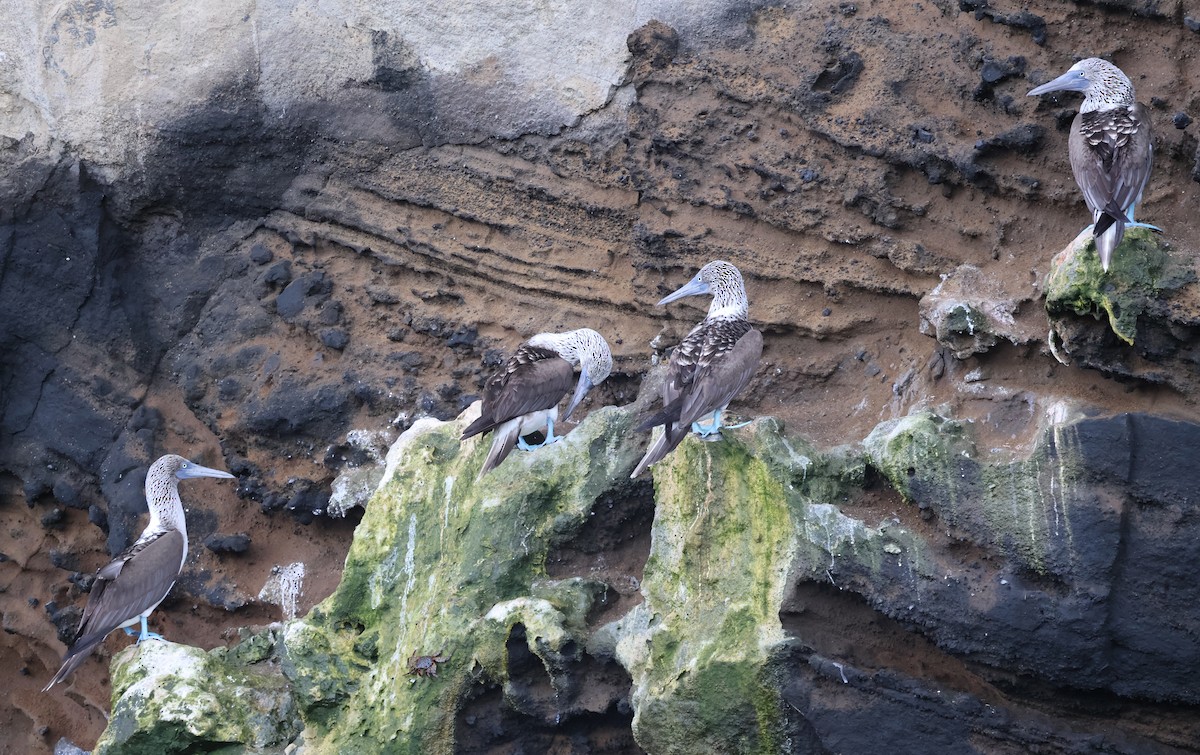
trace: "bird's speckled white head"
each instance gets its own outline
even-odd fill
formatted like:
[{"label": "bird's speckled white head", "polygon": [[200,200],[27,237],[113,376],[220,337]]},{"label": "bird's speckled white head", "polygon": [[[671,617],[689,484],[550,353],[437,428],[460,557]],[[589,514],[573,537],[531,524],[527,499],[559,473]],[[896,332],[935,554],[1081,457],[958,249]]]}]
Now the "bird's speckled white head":
[{"label": "bird's speckled white head", "polygon": [[178,480],[199,477],[234,478],[230,473],[202,466],[177,455],[169,454],[161,457],[153,463],[147,473],[144,490],[150,514],[150,521],[147,527],[147,532],[169,529],[177,529],[186,533],[186,526],[182,504],[178,492]]},{"label": "bird's speckled white head", "polygon": [[748,315],[748,303],[743,278],[736,266],[723,260],[716,260],[707,264],[685,285],[660,301],[657,305],[661,306],[687,296],[712,293],[713,298],[706,319],[746,319]]},{"label": "bird's speckled white head", "polygon": [[564,419],[569,418],[574,410],[589,390],[604,381],[611,373],[613,361],[610,348],[606,341],[596,330],[583,328],[563,333],[545,333],[536,335],[527,341],[530,345],[554,350],[564,359],[573,365],[578,365],[581,369],[579,380]]},{"label": "bird's speckled white head", "polygon": [[1135,103],[1135,92],[1131,81],[1120,68],[1109,62],[1099,58],[1087,58],[1076,63],[1064,74],[1053,80],[1031,90],[1027,95],[1034,96],[1059,91],[1078,91],[1084,93],[1085,99],[1080,109],[1083,113],[1120,107],[1128,107]]},{"label": "bird's speckled white head", "polygon": [[596,330],[586,328],[560,333],[542,333],[530,338],[528,343],[533,346],[551,349],[573,365],[581,367],[581,371],[589,378],[593,386],[597,385],[608,377],[612,368],[612,357],[610,347],[602,336]]}]

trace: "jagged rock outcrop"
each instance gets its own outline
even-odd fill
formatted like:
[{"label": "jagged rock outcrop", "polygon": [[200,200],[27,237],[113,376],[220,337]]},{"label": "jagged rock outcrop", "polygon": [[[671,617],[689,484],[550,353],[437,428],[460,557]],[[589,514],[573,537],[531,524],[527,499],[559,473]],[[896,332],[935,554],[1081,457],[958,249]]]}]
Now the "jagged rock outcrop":
[{"label": "jagged rock outcrop", "polygon": [[1075,359],[1085,366],[1122,376],[1165,383],[1186,394],[1195,395],[1200,361],[1191,345],[1200,329],[1200,264],[1194,256],[1173,247],[1151,230],[1133,227],[1114,256],[1109,271],[1102,271],[1090,233],[1084,232],[1054,259],[1046,283],[1046,307],[1051,323],[1050,340],[1062,359]]},{"label": "jagged rock outcrop", "polygon": [[1017,326],[1014,316],[1019,308],[1033,298],[1032,292],[1024,299],[1008,296],[999,287],[999,281],[984,275],[980,269],[972,265],[963,265],[943,277],[941,282],[920,300],[920,332],[932,336],[959,360],[990,350],[1001,338],[1017,344],[1027,343],[1038,337],[1028,326]]},{"label": "jagged rock outcrop", "polygon": [[[152,458],[169,450],[224,464],[240,478],[237,493],[202,489],[187,503],[195,547],[175,592],[154,618],[169,638],[213,648],[231,625],[265,623],[322,600],[336,584],[365,493],[377,484],[371,450],[351,437],[357,429],[389,442],[423,416],[451,420],[477,398],[483,378],[521,340],[540,330],[596,326],[615,348],[616,368],[589,406],[629,403],[649,366],[699,318],[691,303],[666,312],[653,304],[703,263],[721,257],[739,264],[765,344],[763,368],[734,411],[776,417],[823,449],[860,442],[881,422],[932,408],[973,428],[980,449],[1025,449],[1045,407],[1067,398],[1098,418],[1152,412],[1198,422],[1191,288],[1152,292],[1132,348],[1088,315],[1053,313],[1055,362],[1040,300],[1051,257],[1087,219],[1067,163],[1066,130],[1078,102],[1064,98],[1025,99],[1027,89],[1105,39],[1155,119],[1156,166],[1138,215],[1162,227],[1175,255],[1195,258],[1199,69],[1179,62],[1195,38],[1195,13],[1162,3],[1104,2],[1037,8],[973,1],[778,4],[665,0],[582,10],[578,4],[406,4],[402,10],[303,0],[286,6],[203,0],[175,8],[128,0],[88,4],[19,0],[0,26],[0,493],[0,660],[13,692],[0,702],[15,747],[33,751],[63,736],[87,744],[103,729],[111,692],[107,661],[123,638],[114,638],[77,675],[70,693],[41,695],[84,602],[90,572],[139,530],[141,476]],[[844,636],[878,625],[878,615],[855,603],[830,612]],[[501,727],[497,690],[487,689],[470,715]],[[609,533],[586,547],[610,555],[646,542]],[[246,532],[246,550],[202,548],[204,540]],[[649,525],[649,493],[637,488],[626,512]],[[556,576],[584,556],[562,548],[550,557]],[[879,652],[893,635],[866,633],[860,644]],[[626,613],[634,588],[602,610]],[[980,336],[974,311],[992,319]],[[924,310],[933,336],[918,332]]]},{"label": "jagged rock outcrop", "polygon": [[[300,753],[477,752],[503,745],[544,751],[561,736],[585,747],[656,753],[991,750],[1164,752],[1197,740],[1195,673],[1200,666],[1199,601],[1186,574],[1200,542],[1191,510],[1200,487],[1180,470],[1200,427],[1144,415],[1089,420],[1062,403],[1048,408],[1034,443],[1019,454],[996,455],[976,448],[969,425],[928,411],[883,423],[859,444],[821,451],[766,417],[709,444],[691,437],[655,470],[649,548],[635,574],[587,570],[551,578],[552,554],[612,525],[613,501],[641,499],[646,485],[626,479],[642,445],[629,435],[633,412],[609,408],[595,412],[563,441],[532,454],[518,454],[480,482],[474,478],[487,444],[456,440],[471,412],[454,422],[420,421],[391,448],[381,484],[355,534],[341,586],[305,618],[250,635],[232,650],[172,651],[216,676],[209,685],[183,685],[196,671],[150,670],[164,646],[151,642],[118,658],[114,722],[101,742],[154,742],[159,752],[182,752],[181,740],[204,747],[237,742],[252,752],[265,752],[262,737],[292,735]],[[258,688],[291,695],[255,739],[203,732],[211,706],[233,705]],[[637,598],[615,617],[604,609],[633,578]],[[129,679],[165,677],[163,694],[146,695]],[[413,675],[418,656],[439,656],[435,676]]]}]

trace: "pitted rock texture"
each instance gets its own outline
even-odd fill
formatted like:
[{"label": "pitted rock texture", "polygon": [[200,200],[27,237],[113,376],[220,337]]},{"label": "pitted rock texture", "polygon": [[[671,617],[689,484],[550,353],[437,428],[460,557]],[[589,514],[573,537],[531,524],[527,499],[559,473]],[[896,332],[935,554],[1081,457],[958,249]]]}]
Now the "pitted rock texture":
[{"label": "pitted rock texture", "polygon": [[[189,651],[214,677],[210,685],[178,683],[167,669],[163,693],[144,694],[161,642],[119,657],[117,713],[101,743],[118,738],[168,753],[229,743],[260,753],[292,741],[301,753],[546,751],[659,753],[948,751],[1173,752],[1197,741],[1198,602],[1187,576],[1197,548],[1196,483],[1168,474],[1200,436],[1199,426],[1142,414],[1090,420],[1059,404],[1040,418],[1037,440],[1021,454],[980,452],[968,424],[926,411],[880,424],[862,443],[822,452],[765,417],[712,443],[689,438],[656,468],[653,490],[626,477],[643,446],[629,431],[638,412],[606,407],[553,447],[513,456],[481,482],[474,479],[488,443],[457,440],[478,405],[450,424],[422,419],[396,442],[354,541],[338,590],[302,620],[248,634],[234,650]],[[241,716],[212,728],[222,705],[263,720],[239,734]],[[274,715],[237,701],[274,695]],[[649,529],[649,549],[614,545]],[[560,563],[564,551],[576,553],[571,575]],[[652,522],[639,517],[648,491]],[[623,600],[633,578],[639,600]]]},{"label": "pitted rock texture", "polygon": [[18,670],[0,719],[27,750],[67,737],[86,744],[98,736],[110,694],[103,653],[76,678],[78,696],[42,697],[38,691],[58,661],[63,611],[82,605],[88,575],[139,530],[140,474],[160,452],[181,452],[239,475],[238,493],[203,486],[189,504],[197,545],[211,533],[248,532],[253,542],[241,557],[197,547],[176,595],[157,615],[171,638],[213,647],[229,625],[279,618],[278,609],[251,601],[276,567],[302,557],[308,565],[302,610],[335,586],[353,526],[325,516],[344,509],[330,486],[342,469],[369,464],[346,434],[355,429],[396,435],[421,416],[453,417],[478,394],[482,379],[517,342],[541,330],[596,326],[616,348],[616,372],[585,408],[632,401],[644,370],[702,316],[699,299],[660,311],[652,304],[714,257],[735,261],[747,278],[752,317],[767,337],[763,369],[733,411],[776,415],[822,448],[862,439],[881,421],[940,405],[975,427],[981,449],[1026,447],[1044,407],[1064,396],[1103,416],[1145,411],[1198,420],[1188,324],[1173,311],[1132,352],[1091,326],[1067,334],[1071,365],[1059,364],[1044,340],[1001,342],[963,360],[918,330],[920,300],[961,265],[975,266],[1000,302],[1019,302],[1013,325],[1023,335],[1050,330],[1039,302],[1050,260],[1088,220],[1066,162],[1066,131],[1079,97],[1025,99],[1027,88],[1065,69],[1082,49],[1114,54],[1155,114],[1157,164],[1138,216],[1162,227],[1172,248],[1189,260],[1196,252],[1194,127],[1176,128],[1174,113],[1200,113],[1191,13],[1158,3],[1073,3],[1033,9],[1010,3],[823,2],[799,7],[677,1],[607,8],[586,19],[562,5],[540,12],[422,3],[405,12],[334,4],[149,6],[140,2],[53,5],[30,0],[0,30],[0,73],[0,521],[4,667]]}]

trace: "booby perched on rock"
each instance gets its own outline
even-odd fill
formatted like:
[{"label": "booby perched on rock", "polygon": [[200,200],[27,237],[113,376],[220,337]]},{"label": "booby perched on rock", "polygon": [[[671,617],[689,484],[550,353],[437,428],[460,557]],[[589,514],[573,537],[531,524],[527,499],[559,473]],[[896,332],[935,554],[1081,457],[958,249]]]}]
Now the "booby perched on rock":
[{"label": "booby perched on rock", "polygon": [[188,551],[186,524],[178,489],[178,480],[200,477],[233,478],[232,474],[198,465],[178,455],[165,455],[154,462],[147,474],[144,488],[151,520],[136,542],[98,571],[94,580],[75,641],[65,654],[61,668],[43,691],[68,677],[114,629],[123,628],[128,635],[133,633],[130,627],[140,623],[139,643],[144,639],[161,637],[148,631],[147,617],[167,595],[179,575]]},{"label": "booby perched on rock", "polygon": [[[492,446],[480,472],[480,478],[501,463],[516,445],[526,451],[556,441],[553,430],[558,414],[557,404],[571,389],[574,378],[574,365],[580,365],[580,374],[564,420],[569,417],[588,391],[608,378],[612,368],[611,351],[605,339],[595,330],[584,328],[562,333],[543,333],[534,336],[522,344],[501,368],[489,377],[484,386],[481,415],[463,431],[461,439],[465,440],[478,434],[494,430]],[[545,433],[545,440],[536,446],[526,444],[522,436],[541,431]]]},{"label": "booby perched on rock", "polygon": [[681,442],[690,429],[705,437],[717,434],[721,426],[721,415],[729,403],[749,382],[757,370],[762,351],[762,334],[748,322],[748,304],[742,277],[735,265],[720,260],[707,263],[691,281],[657,303],[662,306],[687,296],[712,293],[713,298],[706,318],[691,331],[672,353],[662,391],[663,409],[639,425],[639,431],[664,424],[664,432],[653,443],[631,475],[634,479],[651,465],[663,458]]},{"label": "booby perched on rock", "polygon": [[1073,122],[1069,139],[1069,156],[1074,176],[1093,215],[1093,234],[1103,269],[1108,269],[1113,252],[1120,244],[1127,226],[1147,227],[1157,231],[1156,227],[1134,221],[1134,213],[1150,174],[1153,160],[1151,121],[1148,109],[1135,101],[1134,88],[1129,78],[1115,65],[1099,58],[1088,58],[1076,63],[1063,75],[1028,92],[1032,96],[1063,90],[1084,92],[1085,98]]}]

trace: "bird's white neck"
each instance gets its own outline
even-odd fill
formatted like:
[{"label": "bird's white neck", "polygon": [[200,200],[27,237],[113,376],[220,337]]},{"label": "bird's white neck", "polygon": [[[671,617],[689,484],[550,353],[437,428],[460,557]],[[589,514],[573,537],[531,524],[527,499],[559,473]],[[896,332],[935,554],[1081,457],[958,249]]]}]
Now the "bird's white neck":
[{"label": "bird's white neck", "polygon": [[721,319],[747,319],[748,315],[748,308],[745,303],[737,304],[729,304],[718,307],[715,302],[709,309],[706,319],[712,320]]},{"label": "bird's white neck", "polygon": [[178,481],[172,474],[163,479],[153,479],[148,475],[145,487],[145,494],[150,516],[147,532],[176,529],[186,534],[186,523],[182,503],[178,493]]},{"label": "bird's white neck", "polygon": [[1124,107],[1129,107],[1135,104],[1135,92],[1131,81],[1121,71],[1115,71],[1105,76],[1104,81],[1095,83],[1087,89],[1080,111],[1084,113],[1108,110]]}]

